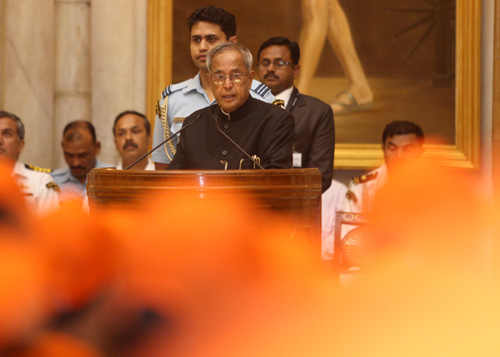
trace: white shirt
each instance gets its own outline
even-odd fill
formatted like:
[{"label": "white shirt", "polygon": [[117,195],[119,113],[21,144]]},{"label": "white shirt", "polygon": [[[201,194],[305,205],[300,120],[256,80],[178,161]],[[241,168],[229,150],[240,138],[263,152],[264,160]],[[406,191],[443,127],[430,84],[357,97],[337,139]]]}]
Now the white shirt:
[{"label": "white shirt", "polygon": [[[147,158],[148,162],[146,167],[145,170],[155,170],[155,166],[150,157]],[[116,169],[119,170],[123,170],[123,164],[124,163],[120,162],[116,165]],[[135,169],[135,167],[133,167],[130,169]]]},{"label": "white shirt", "polygon": [[288,107],[287,106],[291,95],[294,87],[293,86],[283,91],[276,95],[276,99],[283,100],[284,102],[284,108]]}]

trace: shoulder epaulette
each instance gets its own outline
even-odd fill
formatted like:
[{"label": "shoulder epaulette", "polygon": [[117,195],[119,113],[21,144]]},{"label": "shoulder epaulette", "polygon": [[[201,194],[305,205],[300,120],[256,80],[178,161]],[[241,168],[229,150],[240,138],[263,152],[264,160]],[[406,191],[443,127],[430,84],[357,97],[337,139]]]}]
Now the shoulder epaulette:
[{"label": "shoulder epaulette", "polygon": [[37,172],[50,173],[53,171],[52,169],[48,168],[43,168],[32,165],[26,164],[25,165],[26,168]]},{"label": "shoulder epaulette", "polygon": [[378,172],[374,172],[367,175],[358,176],[353,178],[353,180],[354,184],[358,184],[363,183],[376,179],[377,175],[378,177]]},{"label": "shoulder epaulette", "polygon": [[253,89],[257,94],[264,98],[271,90],[268,86],[263,83],[261,83],[254,89]]},{"label": "shoulder epaulette", "polygon": [[166,87],[162,93],[162,99],[170,95],[174,92],[178,91],[188,86],[190,80],[185,80],[187,81],[179,82],[181,83],[172,84]]}]

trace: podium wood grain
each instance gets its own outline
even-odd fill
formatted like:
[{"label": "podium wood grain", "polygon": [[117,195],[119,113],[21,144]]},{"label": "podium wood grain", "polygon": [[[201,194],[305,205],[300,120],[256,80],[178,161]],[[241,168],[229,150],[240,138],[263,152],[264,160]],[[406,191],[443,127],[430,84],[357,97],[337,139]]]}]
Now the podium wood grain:
[{"label": "podium wood grain", "polygon": [[[159,193],[188,192],[193,193],[201,199],[215,193],[221,193],[230,194],[232,198],[238,195],[245,196],[249,195],[255,199],[251,201],[242,200],[256,212],[258,218],[263,221],[271,220],[277,214],[289,225],[291,234],[295,235],[299,232],[308,236],[319,249],[321,238],[321,176],[318,169],[262,170],[189,170],[169,171],[117,170],[113,168],[100,168],[91,170],[87,179],[87,190],[91,215],[96,208],[110,206],[132,207],[136,209],[147,203],[143,198]],[[176,205],[171,203],[165,205],[166,210]]]}]

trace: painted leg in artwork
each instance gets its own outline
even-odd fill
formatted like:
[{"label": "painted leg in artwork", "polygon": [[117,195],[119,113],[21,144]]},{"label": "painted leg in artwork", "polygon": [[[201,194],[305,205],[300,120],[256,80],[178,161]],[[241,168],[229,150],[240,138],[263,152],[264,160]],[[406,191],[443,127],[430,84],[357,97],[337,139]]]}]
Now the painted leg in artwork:
[{"label": "painted leg in artwork", "polygon": [[344,71],[348,80],[348,90],[343,92],[334,100],[338,103],[332,103],[332,108],[337,115],[347,108],[341,104],[353,105],[352,96],[355,100],[359,109],[368,109],[372,107],[373,95],[372,91],[366,78],[365,73],[361,64],[354,45],[349,25],[344,12],[337,0],[329,0],[329,14],[330,18],[329,22],[328,37],[330,43]]},{"label": "painted leg in artwork", "polygon": [[303,0],[301,5],[303,17],[303,24],[300,35],[299,43],[301,54],[301,72],[296,84],[299,91],[305,94],[309,94],[312,79],[314,76],[327,35],[329,18],[328,15],[328,3],[324,0]]},{"label": "painted leg in artwork", "polygon": [[338,115],[356,111],[370,109],[373,105],[373,93],[368,82],[356,51],[347,19],[343,10],[337,0],[302,0],[303,25],[300,37],[301,59],[301,74],[297,82],[297,86],[302,93],[310,93],[311,82],[317,67],[326,36],[327,37],[348,79],[348,88],[341,92],[331,105],[334,112]]}]

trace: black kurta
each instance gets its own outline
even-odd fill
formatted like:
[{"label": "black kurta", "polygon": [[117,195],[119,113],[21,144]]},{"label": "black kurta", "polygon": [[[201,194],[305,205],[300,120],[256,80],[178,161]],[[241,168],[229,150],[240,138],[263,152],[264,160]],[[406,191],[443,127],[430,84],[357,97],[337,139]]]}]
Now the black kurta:
[{"label": "black kurta", "polygon": [[250,155],[257,155],[260,159],[260,164],[265,168],[292,169],[293,140],[294,136],[294,119],[289,113],[278,107],[249,97],[243,105],[228,116],[223,113],[218,105],[213,105],[195,112],[185,119],[183,127],[199,118],[192,126],[181,132],[176,154],[168,168],[172,170],[185,169],[224,169],[227,161],[227,169],[239,169],[242,160],[241,169],[254,169],[254,163],[223,135],[219,132],[215,123],[216,117],[220,128],[224,132]]}]

